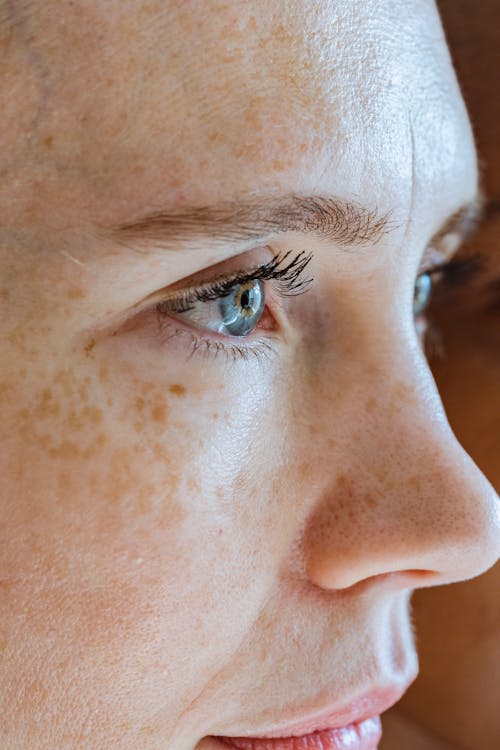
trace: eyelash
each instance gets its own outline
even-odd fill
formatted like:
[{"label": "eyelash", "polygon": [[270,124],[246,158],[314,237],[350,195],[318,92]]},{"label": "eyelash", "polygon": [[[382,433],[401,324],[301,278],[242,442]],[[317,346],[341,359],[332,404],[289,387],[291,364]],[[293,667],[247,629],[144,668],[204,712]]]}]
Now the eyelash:
[{"label": "eyelash", "polygon": [[[430,268],[423,272],[429,274],[432,280],[437,279],[438,285],[438,290],[445,294],[448,290],[467,285],[483,267],[483,259],[478,252],[464,257],[456,257]],[[422,342],[428,360],[444,356],[444,343],[439,328],[433,320],[427,320]],[[439,297],[433,301],[439,301]]]},{"label": "eyelash", "polygon": [[[257,280],[267,280],[275,282],[274,287],[277,294],[282,297],[296,296],[308,291],[314,278],[304,278],[304,273],[314,254],[303,251],[298,253],[285,265],[293,251],[276,254],[271,260],[264,264],[245,271],[241,271],[226,277],[221,276],[199,287],[179,291],[155,305],[160,330],[164,331],[166,320],[172,315],[190,311],[196,301],[206,302],[226,296],[235,285]],[[191,336],[192,350],[190,356],[200,351],[205,354],[216,357],[223,353],[227,358],[248,360],[252,356],[258,359],[262,356],[274,352],[269,342],[260,341],[249,345],[200,336],[192,330],[176,329],[168,338],[182,334]],[[480,255],[476,254],[462,258],[455,258],[429,268],[421,273],[427,273],[442,288],[467,284],[482,265]],[[425,344],[437,334],[435,325],[430,325],[425,337]]]},{"label": "eyelash", "polygon": [[286,253],[280,253],[276,255],[267,263],[245,271],[238,272],[228,277],[222,276],[197,288],[182,290],[170,299],[158,303],[157,310],[161,313],[180,313],[190,311],[195,300],[205,302],[218,299],[227,295],[235,285],[257,280],[275,280],[280,283],[276,285],[278,294],[283,297],[295,296],[306,291],[314,279],[300,279],[303,273],[313,256],[302,251],[296,255],[285,267],[280,268],[292,251]]},{"label": "eyelash", "polygon": [[[274,282],[273,287],[275,292],[283,298],[295,296],[305,293],[313,282],[313,277],[304,278],[304,273],[314,254],[301,251],[290,258],[292,251],[279,253],[266,263],[245,271],[240,271],[226,277],[222,276],[197,288],[181,290],[170,298],[163,300],[155,306],[160,328],[163,328],[166,319],[173,314],[179,314],[192,310],[194,302],[216,300],[228,295],[234,286],[257,280]],[[251,345],[226,341],[198,336],[192,331],[185,329],[176,329],[170,337],[180,334],[190,335],[192,346],[191,356],[198,351],[216,356],[222,353],[235,360],[241,358],[247,360],[252,356],[258,359],[262,356],[272,353],[273,349],[268,342],[260,341]]]},{"label": "eyelash", "polygon": [[461,257],[456,257],[441,264],[436,265],[423,272],[429,274],[432,278],[437,276],[439,283],[449,287],[454,286],[465,285],[471,280],[473,276],[481,270],[482,262],[482,257],[477,253],[472,255]]}]

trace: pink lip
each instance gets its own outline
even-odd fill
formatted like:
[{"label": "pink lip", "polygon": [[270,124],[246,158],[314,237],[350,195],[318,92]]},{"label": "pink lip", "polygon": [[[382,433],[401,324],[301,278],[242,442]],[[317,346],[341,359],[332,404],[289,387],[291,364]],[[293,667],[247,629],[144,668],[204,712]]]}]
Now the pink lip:
[{"label": "pink lip", "polygon": [[326,729],[301,736],[295,736],[271,738],[252,738],[248,737],[234,738],[219,738],[223,743],[239,750],[376,750],[382,734],[380,717],[377,716],[342,727]]},{"label": "pink lip", "polygon": [[331,706],[321,711],[313,712],[306,717],[264,733],[259,736],[217,737],[224,743],[240,750],[376,750],[382,733],[379,715],[396,703],[402,696],[409,685],[404,687],[398,686],[376,689],[359,697],[342,707]]}]

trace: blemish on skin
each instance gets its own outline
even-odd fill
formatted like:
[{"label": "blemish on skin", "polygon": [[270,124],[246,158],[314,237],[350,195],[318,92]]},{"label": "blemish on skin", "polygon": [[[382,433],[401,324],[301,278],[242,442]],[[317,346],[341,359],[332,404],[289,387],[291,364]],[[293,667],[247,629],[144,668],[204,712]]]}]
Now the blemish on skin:
[{"label": "blemish on skin", "polygon": [[52,416],[57,416],[60,412],[60,406],[58,401],[54,397],[50,388],[44,388],[41,393],[34,409],[34,416],[38,419],[43,419]]},{"label": "blemish on skin", "polygon": [[366,401],[365,408],[368,413],[372,413],[374,410],[376,406],[376,399],[372,397],[371,397]]},{"label": "blemish on skin", "polygon": [[173,384],[169,387],[169,391],[173,394],[179,396],[184,396],[186,392],[186,390],[184,386],[179,384]]},{"label": "blemish on skin", "polygon": [[96,344],[95,338],[94,340],[93,338],[85,345],[84,349],[86,356],[91,356],[93,350]]},{"label": "blemish on skin", "polygon": [[50,150],[54,147],[53,146],[54,139],[52,135],[49,135],[42,139],[42,144],[46,149]]},{"label": "blemish on skin", "polygon": [[86,407],[83,411],[83,415],[88,418],[91,423],[95,425],[101,423],[103,414],[102,415],[102,410],[96,407]]},{"label": "blemish on skin", "polygon": [[66,295],[68,299],[80,299],[85,297],[85,293],[84,290],[79,287],[72,287],[68,290],[67,295]]},{"label": "blemish on skin", "polygon": [[151,412],[152,419],[158,423],[165,423],[167,417],[168,411],[166,404],[163,402],[159,402],[153,406]]},{"label": "blemish on skin", "polygon": [[53,383],[61,386],[64,396],[71,398],[74,394],[75,384],[73,373],[68,370],[62,370],[57,371],[53,379]]},{"label": "blemish on skin", "polygon": [[49,457],[65,460],[77,459],[80,455],[80,450],[79,446],[69,441],[62,441],[58,446],[50,448],[48,451]]},{"label": "blemish on skin", "polygon": [[139,412],[143,412],[146,403],[144,399],[141,397],[137,397],[135,400],[135,407]]},{"label": "blemish on skin", "polygon": [[363,496],[363,500],[365,505],[369,508],[372,509],[376,507],[377,506],[377,502],[374,496],[365,493]]},{"label": "blemish on skin", "polygon": [[12,391],[12,387],[10,384],[6,383],[0,383],[0,402],[4,401],[5,400],[6,401],[10,395],[11,389]]},{"label": "blemish on skin", "polygon": [[273,159],[271,163],[272,168],[276,171],[281,172],[285,170],[285,166],[286,166],[283,160],[279,159]]}]

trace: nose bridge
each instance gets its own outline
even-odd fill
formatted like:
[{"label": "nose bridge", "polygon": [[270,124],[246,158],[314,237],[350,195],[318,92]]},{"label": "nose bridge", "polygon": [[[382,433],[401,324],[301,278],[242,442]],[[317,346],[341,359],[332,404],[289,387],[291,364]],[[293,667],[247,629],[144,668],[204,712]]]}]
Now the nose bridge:
[{"label": "nose bridge", "polygon": [[345,589],[365,579],[390,573],[404,573],[412,578],[410,585],[435,585],[469,578],[482,572],[495,563],[500,554],[500,504],[495,491],[457,441],[446,419],[431,375],[423,357],[416,348],[399,346],[391,357],[384,351],[370,363],[351,362],[330,405],[336,416],[328,408],[329,397],[323,398],[323,417],[333,425],[328,432],[337,431],[334,450],[327,457],[319,450],[325,479],[323,494],[313,511],[308,528],[308,573],[313,582],[326,588]]}]

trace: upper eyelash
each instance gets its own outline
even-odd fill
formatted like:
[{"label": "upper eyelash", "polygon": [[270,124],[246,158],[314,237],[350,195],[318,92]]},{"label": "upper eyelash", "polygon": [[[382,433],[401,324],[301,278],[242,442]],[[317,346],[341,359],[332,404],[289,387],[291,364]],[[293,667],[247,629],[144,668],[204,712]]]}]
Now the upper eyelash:
[{"label": "upper eyelash", "polygon": [[439,282],[450,286],[454,286],[466,283],[476,274],[480,271],[483,264],[483,260],[480,254],[476,253],[465,257],[456,257],[423,271],[432,277],[435,276],[439,277]]},{"label": "upper eyelash", "polygon": [[284,265],[292,250],[285,253],[278,253],[268,262],[249,270],[236,272],[230,276],[220,277],[199,287],[181,290],[170,298],[157,303],[157,311],[161,314],[189,312],[196,301],[206,302],[227,296],[236,285],[256,280],[275,280],[279,282],[277,286],[278,292],[281,296],[293,296],[306,292],[314,278],[301,278],[306,268],[312,259],[313,254],[302,251],[296,254],[294,258]]}]

